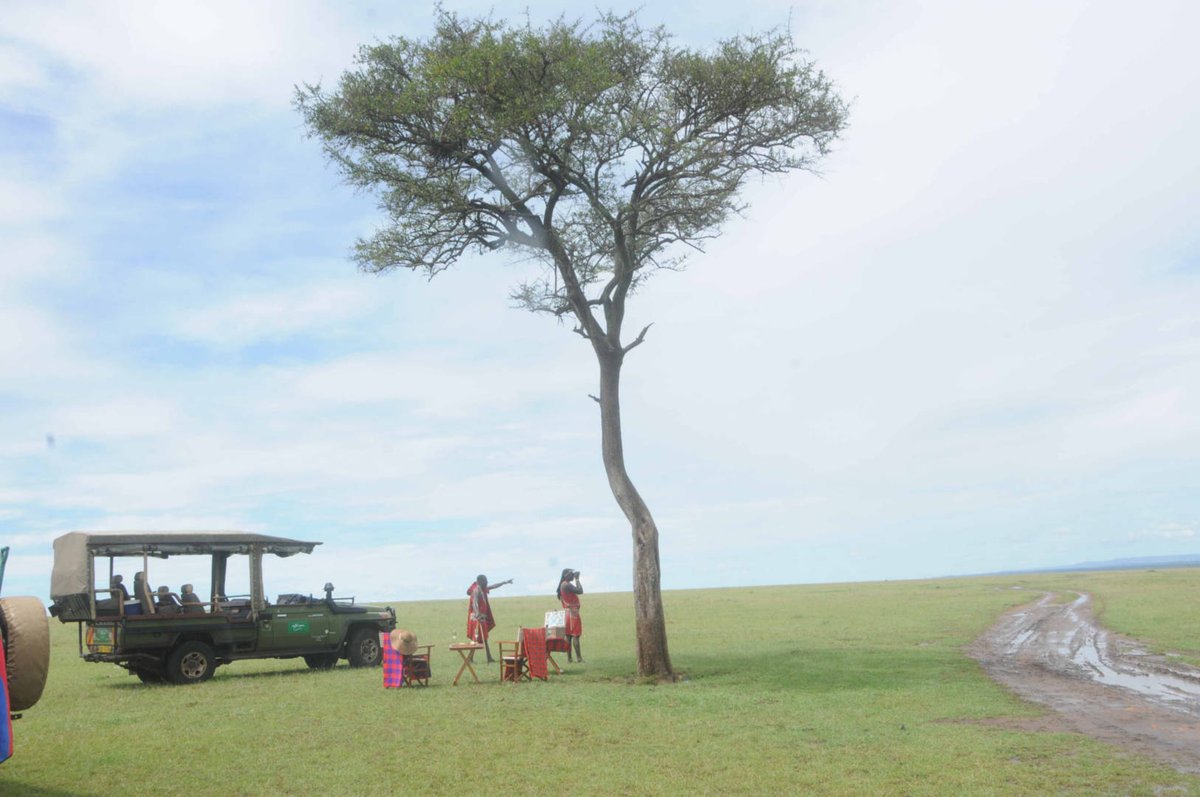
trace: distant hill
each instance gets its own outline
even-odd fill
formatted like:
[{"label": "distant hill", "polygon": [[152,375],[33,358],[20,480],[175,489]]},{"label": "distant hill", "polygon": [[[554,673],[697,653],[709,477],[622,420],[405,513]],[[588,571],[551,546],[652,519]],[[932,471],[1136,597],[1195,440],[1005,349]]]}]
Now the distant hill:
[{"label": "distant hill", "polygon": [[1143,557],[1118,559],[1096,562],[1086,562],[1059,568],[1052,568],[1052,570],[1070,571],[1089,570],[1111,570],[1157,568],[1194,567],[1200,566],[1200,554],[1184,554],[1186,555]]},{"label": "distant hill", "polygon": [[1085,562],[1063,566],[1014,571],[1003,571],[995,575],[1006,575],[1022,573],[1043,573],[1109,570],[1146,569],[1154,568],[1159,569],[1193,567],[1200,567],[1200,553],[1182,555],[1126,558],[1092,562]]}]

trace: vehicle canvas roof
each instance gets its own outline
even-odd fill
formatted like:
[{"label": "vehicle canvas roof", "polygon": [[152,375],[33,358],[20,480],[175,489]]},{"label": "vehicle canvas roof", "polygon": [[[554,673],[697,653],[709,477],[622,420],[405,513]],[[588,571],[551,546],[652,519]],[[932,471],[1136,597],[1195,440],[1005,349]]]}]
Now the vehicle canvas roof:
[{"label": "vehicle canvas roof", "polygon": [[263,547],[264,552],[287,556],[297,553],[310,553],[319,543],[238,531],[141,531],[89,532],[76,531],[61,536],[55,540],[56,553],[61,542],[70,547],[85,547],[100,555],[139,555],[145,552],[155,555],[189,554],[215,552],[246,553],[253,546]]},{"label": "vehicle canvas roof", "polygon": [[54,560],[51,582],[51,597],[86,591],[88,553],[99,556],[138,556],[146,554],[160,558],[176,555],[221,553],[246,554],[257,548],[267,553],[285,557],[300,553],[311,553],[319,543],[236,531],[198,531],[88,532],[76,531],[57,537],[54,542]]}]

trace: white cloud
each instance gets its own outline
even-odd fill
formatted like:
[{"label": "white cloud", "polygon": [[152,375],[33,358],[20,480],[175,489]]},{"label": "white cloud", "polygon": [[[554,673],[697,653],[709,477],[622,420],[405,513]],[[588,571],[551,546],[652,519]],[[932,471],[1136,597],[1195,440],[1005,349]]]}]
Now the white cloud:
[{"label": "white cloud", "polygon": [[0,228],[17,227],[21,225],[38,224],[53,220],[61,215],[62,207],[56,199],[46,191],[45,187],[26,180],[17,180],[0,174]]},{"label": "white cloud", "polygon": [[1197,538],[1197,530],[1195,526],[1176,523],[1166,523],[1156,528],[1150,529],[1143,529],[1129,536],[1134,540],[1144,539],[1174,541],[1190,541]]},{"label": "white cloud", "polygon": [[179,427],[174,405],[165,401],[144,397],[126,395],[99,403],[65,405],[51,414],[48,426],[56,434],[65,437],[93,440],[118,439],[137,437],[168,437]]},{"label": "white cloud", "polygon": [[14,47],[0,44],[0,97],[11,101],[14,96],[26,91],[39,89],[47,83],[47,75],[36,59]]},{"label": "white cloud", "polygon": [[[380,302],[365,283],[352,284],[345,280],[331,281],[312,281],[283,290],[255,293],[238,293],[216,304],[181,313],[175,321],[175,328],[183,337],[224,346],[242,346],[303,333],[336,333],[336,325],[377,309]],[[337,267],[331,264],[329,269],[332,273]]]},{"label": "white cloud", "polygon": [[[289,104],[293,85],[334,71],[357,46],[356,36],[329,4],[286,2],[140,2],[132,0],[96,4],[85,2],[55,3],[9,2],[0,30],[23,46],[21,53],[9,52],[8,59],[24,66],[18,74],[9,74],[8,83],[24,87],[44,84],[44,70],[29,63],[31,55],[70,66],[104,102],[129,107],[145,102],[162,107],[193,108],[231,103],[261,103],[277,106]],[[330,60],[335,52],[341,60]]]}]

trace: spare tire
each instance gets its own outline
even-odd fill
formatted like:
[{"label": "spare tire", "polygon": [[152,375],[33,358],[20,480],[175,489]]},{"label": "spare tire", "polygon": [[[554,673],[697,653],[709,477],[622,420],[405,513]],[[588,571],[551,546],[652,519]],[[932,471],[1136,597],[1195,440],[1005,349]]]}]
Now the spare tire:
[{"label": "spare tire", "polygon": [[35,705],[41,697],[47,679],[50,653],[49,644],[49,626],[45,608],[37,597],[19,596],[0,598],[0,634],[2,634],[7,668],[8,693],[11,711],[22,711]]}]

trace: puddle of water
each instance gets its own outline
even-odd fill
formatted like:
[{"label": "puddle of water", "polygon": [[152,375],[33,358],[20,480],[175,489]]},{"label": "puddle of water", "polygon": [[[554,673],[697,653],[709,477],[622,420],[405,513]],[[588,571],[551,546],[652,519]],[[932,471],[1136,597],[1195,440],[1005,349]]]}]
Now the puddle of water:
[{"label": "puddle of water", "polygon": [[1063,658],[1081,667],[1095,682],[1121,687],[1176,706],[1185,706],[1193,711],[1200,710],[1200,683],[1166,674],[1123,672],[1114,665],[1107,654],[1107,632],[1082,617],[1079,610],[1088,602],[1086,595],[1080,597],[1067,608],[1066,612],[1074,631],[1068,634],[1055,634],[1052,647]]}]

